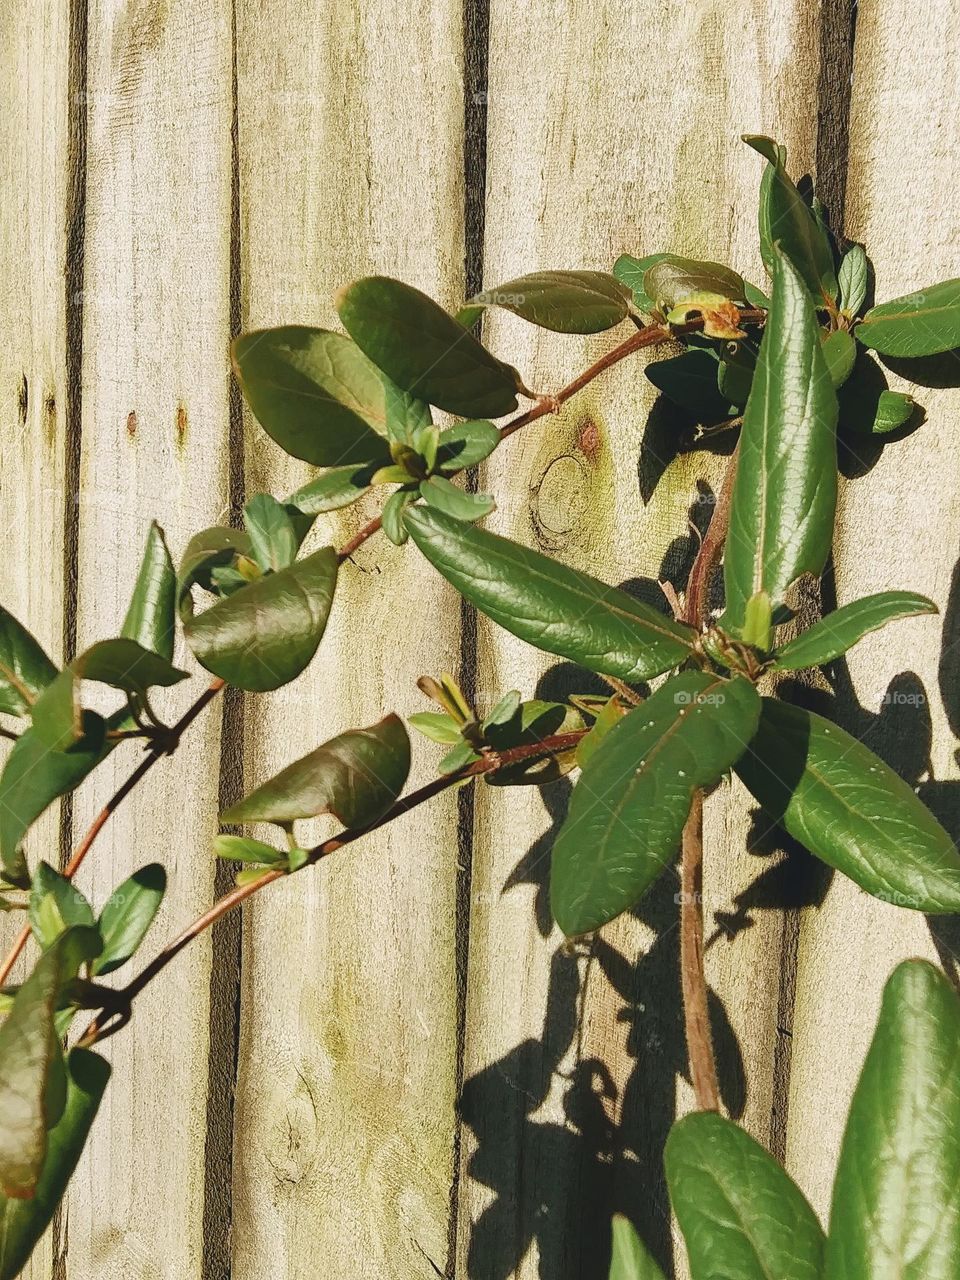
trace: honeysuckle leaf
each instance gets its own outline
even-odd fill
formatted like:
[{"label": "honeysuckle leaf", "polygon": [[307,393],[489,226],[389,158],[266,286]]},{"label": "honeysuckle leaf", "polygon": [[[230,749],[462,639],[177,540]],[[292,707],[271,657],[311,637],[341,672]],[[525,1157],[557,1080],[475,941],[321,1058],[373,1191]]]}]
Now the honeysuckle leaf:
[{"label": "honeysuckle leaf", "polygon": [[216,836],[213,848],[214,856],[221,859],[265,866],[285,865],[288,860],[288,851],[283,851],[257,839],[222,833]]},{"label": "honeysuckle leaf", "polygon": [[667,1140],[664,1159],[671,1201],[686,1243],[692,1276],[697,1280],[725,1277],[747,1280],[820,1280],[825,1235],[809,1203],[778,1162],[744,1130],[716,1113],[703,1111],[687,1115],[673,1125]]},{"label": "honeysuckle leaf", "polygon": [[715,351],[700,348],[692,348],[679,355],[648,363],[645,368],[646,375],[656,388],[693,417],[697,422],[716,423],[732,415],[732,403],[721,394],[718,383],[719,364]]},{"label": "honeysuckle leaf", "polygon": [[616,277],[598,271],[545,271],[526,275],[480,293],[467,302],[466,308],[501,307],[540,327],[562,333],[592,334],[614,327],[627,317],[629,292]]},{"label": "honeysuckle leaf", "polygon": [[479,755],[468,742],[462,741],[457,744],[443,757],[438,766],[438,770],[441,775],[453,773],[465,766],[479,759]]},{"label": "honeysuckle leaf", "polygon": [[250,536],[252,556],[264,572],[276,572],[289,566],[295,560],[301,541],[289,512],[271,494],[258,494],[249,499],[243,507],[245,529]]},{"label": "honeysuckle leaf", "polygon": [[245,587],[185,622],[184,634],[195,657],[208,670],[240,688],[250,691],[268,691],[286,684],[304,671],[316,652],[326,626],[336,586],[339,559],[334,549],[327,547]]},{"label": "honeysuckle leaf", "polygon": [[71,925],[92,926],[96,923],[92,908],[87,900],[72,882],[44,861],[40,861],[35,871],[31,888],[28,916],[33,934],[42,949],[46,949]]},{"label": "honeysuckle leaf", "polygon": [[494,357],[464,328],[427,295],[399,281],[384,277],[367,277],[340,290],[335,301],[342,323],[361,350],[401,388],[437,407],[468,418],[498,417],[514,410],[520,381],[515,369]]},{"label": "honeysuckle leaf", "polygon": [[853,371],[857,355],[856,343],[849,333],[843,330],[834,330],[822,341],[821,348],[834,389],[841,387],[847,380]]},{"label": "honeysuckle leaf", "polygon": [[431,741],[446,745],[452,745],[461,741],[461,734],[459,726],[446,714],[438,712],[422,712],[412,714],[407,717],[408,723],[420,733]]},{"label": "honeysuckle leaf", "polygon": [[105,975],[119,968],[136,953],[147,933],[160,907],[165,893],[167,877],[164,867],[156,862],[142,867],[118,886],[105,904],[98,921],[103,947],[92,967],[94,975]]},{"label": "honeysuckle leaf", "polygon": [[821,349],[819,329],[809,295],[796,269],[783,254],[774,255],[774,292],[743,424],[724,563],[727,625],[735,632],[744,626],[748,600],[764,592],[774,607],[782,603],[788,586],[803,573],[820,573],[830,552],[837,492],[836,397]]},{"label": "honeysuckle leaf", "polygon": [[696,789],[714,784],[746,750],[760,717],[760,699],[751,683],[739,676],[729,680],[700,671],[688,671],[671,678],[641,706],[634,709],[612,727],[589,758],[571,798],[567,816],[554,845],[551,868],[550,895],[554,917],[565,934],[575,936],[597,928],[635,905],[676,853]]},{"label": "honeysuckle leaf", "polygon": [[739,342],[726,344],[723,356],[719,361],[717,369],[717,383],[720,396],[735,409],[742,410],[748,400],[756,367],[757,356],[755,350],[747,343]]},{"label": "honeysuckle leaf", "polygon": [[785,150],[767,137],[744,134],[743,140],[767,160],[770,167],[765,173],[761,188],[759,224],[762,258],[769,273],[775,277],[776,248],[778,244],[804,282],[818,308],[833,305],[838,291],[832,249],[828,238],[810,206],[805,202],[785,170]]},{"label": "honeysuckle leaf", "polygon": [[493,423],[485,420],[474,420],[459,423],[442,431],[439,437],[436,464],[438,471],[449,475],[477,465],[488,457],[500,443],[500,433]]},{"label": "honeysuckle leaf", "polygon": [[643,1243],[629,1219],[617,1213],[612,1220],[612,1248],[611,1265],[607,1280],[664,1280],[663,1273]]},{"label": "honeysuckle leaf", "polygon": [[481,727],[486,730],[496,726],[507,724],[512,720],[519,710],[521,703],[521,696],[519,690],[511,690],[500,699],[483,719]]},{"label": "honeysuckle leaf", "polygon": [[953,279],[873,307],[856,327],[855,336],[864,345],[882,354],[897,357],[919,357],[942,353],[960,347],[960,279]]},{"label": "honeysuckle leaf", "polygon": [[695,295],[705,293],[734,301],[745,301],[744,282],[739,274],[723,264],[691,259],[672,254],[664,254],[648,267],[643,278],[643,291],[660,307],[673,308]]},{"label": "honeysuckle leaf", "polygon": [[[852,382],[841,392],[840,407],[840,427],[859,434],[874,435],[885,435],[904,428],[916,417],[918,409],[916,401],[910,396],[904,393],[884,389],[873,395],[857,394]],[[843,392],[849,389],[852,394],[848,398]]]},{"label": "honeysuckle leaf", "polygon": [[0,607],[0,711],[19,716],[27,714],[33,704],[43,691],[56,677],[57,669],[36,640],[11,613]]},{"label": "honeysuckle leaf", "polygon": [[418,497],[418,490],[402,488],[392,493],[385,503],[381,514],[382,528],[386,537],[396,545],[401,546],[407,541],[408,535],[403,519],[403,514],[407,507],[416,501]]},{"label": "honeysuckle leaf", "polygon": [[924,596],[911,592],[891,591],[868,596],[837,609],[817,622],[778,651],[773,664],[775,670],[796,670],[823,665],[846,652],[865,635],[896,619],[938,612],[936,604]]},{"label": "honeysuckle leaf", "polygon": [[841,310],[849,317],[858,316],[866,300],[869,278],[869,262],[863,246],[854,243],[845,253],[840,263],[838,277]]},{"label": "honeysuckle leaf", "polygon": [[193,615],[192,587],[196,585],[208,591],[213,591],[217,588],[212,575],[214,569],[231,566],[238,556],[252,558],[252,547],[249,536],[245,531],[223,526],[216,526],[204,530],[193,536],[187,546],[178,571],[177,580],[177,606],[182,621],[186,622]]},{"label": "honeysuckle leaf", "polygon": [[418,432],[432,426],[432,414],[428,404],[395,385],[385,374],[381,373],[385,395],[386,435],[392,444],[410,444]]},{"label": "honeysuckle leaf", "polygon": [[372,477],[377,468],[376,464],[352,464],[348,466],[333,468],[303,485],[286,499],[285,505],[295,507],[309,517],[349,506],[365,495],[371,488]]},{"label": "honeysuckle leaf", "polygon": [[649,268],[671,255],[664,253],[658,253],[638,258],[623,253],[617,260],[613,269],[614,276],[632,292],[634,304],[641,311],[648,313],[654,309],[655,303],[644,290],[644,276]]},{"label": "honeysuckle leaf", "polygon": [[283,824],[329,812],[349,828],[363,827],[379,819],[402,793],[410,768],[410,740],[402,721],[392,713],[371,727],[342,733],[280,772],[221,814],[221,822],[229,824],[263,821]]},{"label": "honeysuckle leaf", "polygon": [[516,543],[422,505],[409,508],[403,518],[416,545],[445,578],[480,611],[513,634],[542,650],[562,656],[600,674],[614,675],[626,680],[642,680],[663,672],[691,655],[695,632],[625,593]]},{"label": "honeysuckle leaf", "polygon": [[576,762],[581,768],[585,767],[611,729],[629,712],[629,707],[622,703],[617,695],[613,695],[598,711],[592,727],[580,742],[576,750]]},{"label": "honeysuckle leaf", "polygon": [[496,503],[491,495],[483,493],[472,493],[458,486],[441,476],[433,476],[420,484],[419,491],[421,496],[429,506],[458,520],[470,522],[479,520],[490,514],[496,507]]},{"label": "honeysuckle leaf", "polygon": [[26,1265],[32,1251],[52,1219],[78,1162],[107,1085],[111,1068],[101,1056],[76,1047],[68,1056],[66,1066],[66,1095],[62,1113],[56,1125],[46,1136],[46,1154],[30,1200],[0,1196],[0,1280],[15,1280]]},{"label": "honeysuckle leaf", "polygon": [[302,326],[287,326],[240,335],[232,346],[234,368],[244,396],[262,427],[286,453],[320,467],[388,460],[386,396],[382,374],[357,345],[341,334]]},{"label": "honeysuckle leaf", "polygon": [[[506,705],[498,711],[498,719],[491,723],[488,718],[484,723],[484,738],[496,752],[504,752],[519,746],[543,744],[555,736],[573,733],[583,729],[583,722],[578,710],[565,704],[533,699],[519,704],[512,715],[508,716]],[[576,745],[557,750],[501,767],[485,775],[486,782],[492,786],[542,785],[554,781],[572,770],[577,764],[576,749]]]},{"label": "honeysuckle leaf", "polygon": [[912,960],[900,964],[886,983],[879,1019],[851,1104],[836,1173],[823,1275],[825,1280],[952,1280],[960,1273],[960,1206],[956,1197],[960,1171],[960,1083],[956,1068],[960,1052],[960,1000],[944,976],[926,961]]},{"label": "honeysuckle leaf", "polygon": [[121,631],[121,637],[130,640],[159,655],[168,662],[172,661],[175,637],[176,574],[163,532],[157,523],[153,522],[150,527],[138,575]]},{"label": "honeysuckle leaf", "polygon": [[869,749],[836,725],[807,710],[764,697],[759,727],[749,750],[737,762],[736,771],[765,810],[816,857],[845,874],[873,896],[931,914],[960,912],[960,857],[951,838],[909,786]]}]

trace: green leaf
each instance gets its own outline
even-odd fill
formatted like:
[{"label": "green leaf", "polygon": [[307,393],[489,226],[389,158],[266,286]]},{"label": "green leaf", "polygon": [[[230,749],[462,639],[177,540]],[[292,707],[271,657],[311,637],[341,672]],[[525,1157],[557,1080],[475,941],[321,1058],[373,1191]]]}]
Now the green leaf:
[{"label": "green leaf", "polygon": [[664,1280],[663,1273],[644,1245],[632,1224],[625,1216],[616,1213],[612,1220],[612,1256],[608,1280]]},{"label": "green leaf", "polygon": [[631,711],[609,731],[588,761],[572,795],[566,819],[553,848],[550,893],[553,915],[566,935],[575,936],[597,928],[636,904],[676,853],[696,789],[714,784],[746,750],[760,717],[760,700],[753,686],[740,676],[727,680],[698,671],[688,671],[669,680],[641,706]]},{"label": "green leaf", "polygon": [[841,404],[841,426],[856,432],[875,435],[884,435],[898,430],[906,426],[917,413],[917,404],[912,397],[904,393],[887,390],[881,390],[873,403],[868,399],[862,399],[858,407],[867,410],[866,417],[855,411],[849,413],[845,402]]},{"label": "green leaf", "polygon": [[248,500],[243,507],[245,527],[250,537],[252,557],[264,572],[277,572],[288,567],[296,558],[300,541],[289,513],[271,494],[258,494]]},{"label": "green leaf", "polygon": [[942,353],[960,347],[960,279],[954,279],[882,304],[869,310],[855,330],[855,337],[867,347],[889,356],[900,357],[919,357]]},{"label": "green leaf", "polygon": [[139,948],[157,913],[164,897],[167,880],[165,868],[156,862],[141,868],[116,888],[102,910],[98,923],[103,942],[103,949],[93,965],[94,974],[105,975],[122,966]]},{"label": "green leaf", "polygon": [[702,348],[692,348],[679,355],[648,363],[645,368],[646,376],[659,391],[687,412],[698,422],[715,423],[731,416],[731,403],[721,395],[718,385],[718,361],[715,352]]},{"label": "green leaf", "polygon": [[210,592],[215,591],[215,584],[211,575],[214,569],[231,565],[238,556],[252,557],[252,548],[249,536],[246,531],[220,526],[206,529],[195,535],[188,544],[180,565],[177,578],[177,604],[181,619],[185,622],[193,615],[192,589],[195,584]]},{"label": "green leaf", "polygon": [[221,814],[223,824],[263,821],[283,824],[329,812],[349,828],[365,827],[383,815],[395,801],[404,787],[410,767],[410,742],[402,721],[393,713],[369,728],[347,731],[292,764]]},{"label": "green leaf", "polygon": [[441,775],[451,774],[463,767],[481,758],[469,743],[464,741],[456,745],[443,757],[438,766],[438,770]]},{"label": "green leaf", "polygon": [[[519,704],[511,717],[484,721],[485,739],[496,752],[504,752],[519,746],[542,744],[549,738],[583,730],[583,721],[578,711],[570,705],[533,699]],[[555,781],[576,767],[576,745],[555,751],[507,765],[485,775],[485,781],[492,786],[543,785]],[[497,708],[498,717],[505,717],[507,708]]]},{"label": "green leaf", "polygon": [[838,275],[841,310],[850,318],[858,316],[863,307],[866,298],[869,278],[869,263],[864,248],[858,244],[853,244],[846,252],[841,260]]},{"label": "green leaf", "polygon": [[237,687],[251,691],[269,691],[288,683],[303,671],[316,653],[329,615],[337,580],[338,564],[336,552],[329,546],[244,588],[186,622],[183,630],[193,654],[204,667]]},{"label": "green leaf", "polygon": [[926,913],[960,913],[960,857],[951,838],[905,782],[859,741],[834,724],[809,711],[765,698],[759,728],[750,748],[737,763],[737,772],[764,809],[815,856],[842,872],[875,897]]},{"label": "green leaf", "polygon": [[499,306],[540,327],[562,333],[591,334],[612,328],[627,318],[629,292],[614,276],[595,271],[546,271],[529,274],[478,294],[465,304],[466,308]]},{"label": "green leaf", "polygon": [[470,493],[441,476],[433,476],[429,479],[421,482],[419,490],[421,496],[430,507],[460,521],[472,522],[482,519],[496,509],[496,503],[491,495],[483,493]]},{"label": "green leaf", "polygon": [[34,873],[31,890],[28,916],[33,934],[42,949],[48,948],[65,929],[71,925],[90,926],[95,925],[95,917],[88,901],[72,882],[44,861],[40,861]]},{"label": "green leaf", "polygon": [[695,632],[621,591],[518,544],[423,506],[409,508],[404,518],[412,538],[426,557],[476,608],[510,632],[540,649],[568,658],[596,672],[641,681],[666,670],[690,656]]},{"label": "green leaf", "polygon": [[590,730],[580,742],[576,752],[576,762],[581,768],[585,767],[611,729],[627,714],[628,709],[615,694],[600,709]]},{"label": "green leaf", "polygon": [[337,295],[337,309],[344,326],[361,349],[400,387],[436,407],[466,417],[498,417],[515,410],[519,376],[513,368],[497,359],[427,295],[401,282],[384,277],[367,277],[348,286]]},{"label": "green leaf", "polygon": [[59,1053],[54,1024],[55,1008],[63,986],[75,976],[81,963],[96,955],[101,943],[96,929],[72,928],[62,933],[37,962],[33,971],[19,988],[8,1016],[0,1026],[0,1188],[6,1197],[30,1199],[34,1194],[47,1152],[47,1131],[50,1126],[48,1084],[54,1052]]},{"label": "green leaf", "polygon": [[960,1178],[960,1083],[956,1072],[960,1049],[960,1001],[944,976],[926,961],[912,960],[900,964],[887,983],[876,1030],[851,1104],[836,1173],[824,1270],[824,1280],[952,1280],[960,1274],[960,1207],[956,1196]]},{"label": "green leaf", "polygon": [[432,426],[432,417],[429,405],[396,386],[386,375],[381,372],[385,395],[386,421],[385,426],[388,439],[393,443],[410,444],[418,432]]},{"label": "green leaf", "polygon": [[617,279],[631,290],[635,307],[648,314],[655,309],[655,303],[646,293],[643,286],[644,276],[650,267],[671,255],[664,253],[658,253],[638,258],[625,254],[620,256],[614,266],[613,273]]},{"label": "green leaf", "polygon": [[670,1196],[687,1248],[692,1276],[697,1280],[726,1277],[753,1280],[820,1280],[825,1235],[809,1203],[778,1162],[744,1130],[716,1113],[702,1111],[688,1115],[673,1125],[667,1140],[664,1159]]},{"label": "green leaf", "polygon": [[934,602],[918,593],[891,591],[868,596],[844,606],[829,614],[779,650],[773,665],[775,670],[797,670],[824,665],[847,651],[865,635],[896,619],[939,612]]},{"label": "green leaf", "polygon": [[107,1062],[94,1053],[76,1047],[67,1058],[67,1093],[62,1116],[47,1136],[47,1153],[31,1200],[0,1198],[0,1280],[15,1280],[26,1265],[32,1251],[51,1221],[78,1162],[107,1085],[111,1069]]},{"label": "green leaf", "polygon": [[438,470],[449,475],[474,466],[485,460],[496,448],[500,442],[500,433],[493,423],[483,420],[461,422],[440,432],[436,465]]},{"label": "green leaf", "polygon": [[494,706],[484,718],[481,727],[485,731],[497,726],[508,724],[516,715],[521,705],[521,696],[518,690],[511,690],[506,693]]},{"label": "green leaf", "polygon": [[408,538],[408,534],[403,521],[403,514],[407,507],[417,500],[419,491],[415,489],[401,488],[391,494],[385,503],[381,515],[382,528],[384,533],[390,541],[399,546],[404,545]]},{"label": "green leaf", "polygon": [[372,477],[377,467],[373,464],[351,465],[331,469],[304,485],[287,498],[285,505],[295,507],[307,515],[312,516],[346,507],[357,501],[370,490]]},{"label": "green leaf", "polygon": [[234,369],[246,400],[263,428],[287,454],[319,466],[336,466],[388,459],[386,396],[381,372],[357,346],[341,334],[302,326],[287,326],[240,335],[232,345]]},{"label": "green leaf", "polygon": [[770,301],[769,297],[755,285],[746,280],[744,286],[746,299],[750,306],[759,309],[769,309]]},{"label": "green leaf", "polygon": [[256,839],[221,833],[216,836],[213,849],[215,857],[231,861],[236,861],[264,866],[283,865],[288,861],[287,853]]},{"label": "green leaf", "polygon": [[672,308],[697,294],[712,293],[734,301],[745,301],[745,286],[742,277],[730,268],[719,263],[690,259],[671,254],[664,254],[644,273],[643,286],[645,293],[661,307]]},{"label": "green leaf", "polygon": [[461,741],[461,735],[459,727],[450,717],[442,713],[429,712],[413,713],[407,717],[408,723],[429,740],[445,745],[452,745]]},{"label": "green leaf", "polygon": [[15,715],[25,715],[44,689],[56,678],[57,669],[34,638],[11,613],[0,607],[0,711]]},{"label": "green leaf", "polygon": [[720,395],[726,402],[741,410],[747,403],[755,372],[757,356],[755,351],[746,343],[725,343],[724,354],[717,368],[717,383]]},{"label": "green leaf", "polygon": [[138,575],[121,631],[122,637],[136,642],[145,649],[152,651],[170,662],[174,653],[175,626],[176,576],[163,532],[157,523],[153,522],[150,527]]},{"label": "green leaf", "polygon": [[727,624],[735,631],[743,626],[748,600],[765,591],[774,606],[782,603],[788,587],[800,574],[821,572],[831,548],[837,487],[836,419],[837,401],[821,350],[819,330],[809,297],[796,270],[782,254],[777,254],[774,266],[774,296],[760,350],[756,373],[744,416],[724,564]]},{"label": "green leaf", "polygon": [[768,272],[774,277],[777,244],[803,280],[817,307],[832,306],[838,291],[831,245],[813,212],[803,199],[785,170],[784,161],[785,151],[770,139],[760,136],[744,135],[743,140],[766,159],[771,167],[766,172],[761,187],[760,220],[761,253]]},{"label": "green leaf", "polygon": [[857,355],[856,343],[849,333],[843,330],[834,330],[826,336],[821,345],[822,353],[834,388],[840,388],[847,380],[853,371]]}]

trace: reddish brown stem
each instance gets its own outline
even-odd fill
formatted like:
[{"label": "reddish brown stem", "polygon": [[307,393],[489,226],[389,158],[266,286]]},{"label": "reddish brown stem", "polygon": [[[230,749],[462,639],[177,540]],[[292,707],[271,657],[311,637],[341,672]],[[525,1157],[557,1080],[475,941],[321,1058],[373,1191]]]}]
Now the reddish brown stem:
[{"label": "reddish brown stem", "polygon": [[719,561],[728,531],[733,488],[736,476],[739,452],[739,441],[726,468],[720,491],[707,529],[702,540],[688,579],[684,611],[685,620],[700,631],[708,614],[708,593],[713,572]]},{"label": "reddish brown stem", "polygon": [[719,1090],[709,1017],[708,991],[704,973],[703,948],[702,875],[702,792],[697,790],[682,837],[681,890],[681,977],[686,1037],[691,1078],[698,1110],[719,1111]]}]

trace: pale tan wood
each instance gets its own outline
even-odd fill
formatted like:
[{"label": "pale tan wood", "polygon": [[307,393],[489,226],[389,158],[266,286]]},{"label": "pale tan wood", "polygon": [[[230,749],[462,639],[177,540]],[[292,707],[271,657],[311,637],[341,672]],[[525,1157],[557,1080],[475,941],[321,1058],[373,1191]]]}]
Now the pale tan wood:
[{"label": "pale tan wood", "polygon": [[[162,5],[101,0],[89,6],[81,453],[78,567],[78,645],[118,633],[152,516],[161,522],[177,557],[194,531],[223,520],[227,495],[229,290],[231,179],[231,5],[178,0]],[[209,943],[205,938],[141,998],[130,1027],[107,1044],[115,1075],[68,1196],[70,1277],[187,1280],[201,1274],[208,1033]],[[220,710],[217,705],[189,732],[174,760],[161,762],[105,829],[78,880],[99,906],[122,878],[153,858],[167,864],[169,893],[145,949],[147,956],[210,901],[213,881],[212,834],[216,831]],[[79,834],[139,757],[135,747],[118,750],[77,796],[74,830]],[[203,672],[157,704],[172,716],[210,682]],[[194,669],[181,638],[175,659]]]},{"label": "pale tan wood", "polygon": [[[545,890],[551,839],[563,806],[563,794],[481,789],[475,841],[465,1075],[465,1130],[459,1226],[461,1266],[471,1278],[597,1275],[613,1209],[628,1211],[660,1253],[669,1253],[671,1235],[659,1170],[663,1139],[675,1110],[689,1107],[688,1091],[674,1082],[685,1060],[679,1006],[676,878],[665,877],[641,908],[643,923],[623,920],[601,931],[590,956],[566,957],[550,924]],[[803,102],[817,78],[817,34],[810,6],[786,1],[773,6],[578,6],[545,3],[525,12],[494,2],[491,16],[485,285],[494,286],[526,271],[561,267],[610,269],[619,253],[668,249],[731,262],[760,282],[756,230],[756,194],[762,166],[737,135],[753,131],[777,133],[800,171],[812,161],[813,136]],[[717,491],[723,464],[700,452],[673,462],[646,507],[638,491],[638,455],[663,449],[665,437],[643,433],[655,397],[638,360],[618,366],[554,417],[526,429],[486,467],[483,482],[502,503],[489,525],[612,582],[647,577],[650,595],[672,542],[683,537],[703,479]],[[710,947],[706,962],[743,1052],[747,1094],[725,1066],[726,1096],[761,1140],[770,1140],[782,919],[761,910],[752,928]],[[725,785],[708,804],[706,906],[708,934],[763,867],[743,850],[748,821],[741,789]],[[487,336],[537,390],[555,390],[617,339],[548,336],[507,315],[489,319]],[[551,660],[480,622],[479,683],[484,706],[512,685],[530,697]]]},{"label": "pale tan wood", "polygon": [[[456,973],[457,800],[450,795],[322,866],[252,902],[246,919],[235,1157],[233,1275],[241,1280],[278,1275],[290,1280],[433,1277],[446,1269],[453,1156],[457,1012]],[[243,3],[237,5],[238,101],[244,328],[295,322],[335,325],[332,295],[339,286],[372,270],[398,276],[453,305],[463,290],[462,32],[460,0],[437,0],[408,11],[387,3]],[[343,567],[333,617],[314,665],[299,681],[268,700],[248,701],[248,784],[256,783],[340,730],[424,707],[414,682],[421,673],[455,668],[461,651],[458,600],[411,546],[397,550],[380,536]],[[246,419],[246,491],[290,492],[310,471],[285,457],[250,418]],[[341,544],[378,509],[379,502],[317,521],[310,545]],[[431,775],[436,757],[416,741],[413,782]],[[304,840],[324,828],[303,823]]]},{"label": "pale tan wood", "polygon": [[[960,69],[960,18],[950,5],[871,0],[859,6],[851,123],[847,234],[864,242],[875,264],[880,301],[960,274],[960,198],[955,181],[960,149],[954,126],[955,86]],[[876,1018],[882,986],[898,961],[912,955],[937,956],[924,916],[876,901],[837,876],[821,909],[807,914],[801,929],[789,1118],[788,1165],[821,1212],[827,1213],[836,1156],[849,1101]],[[929,418],[908,440],[888,446],[870,473],[845,485],[836,540],[837,596],[841,603],[889,587],[916,589],[935,599],[943,612],[951,603],[951,580],[960,541],[960,509],[956,493],[960,464],[956,425],[960,402],[953,356],[940,363],[954,387],[914,389]],[[841,705],[848,726],[915,783],[955,833],[957,826],[957,659],[954,616],[942,626],[931,617],[906,621],[865,639],[848,657],[852,687],[845,683]],[[955,954],[957,931],[941,918],[942,955]],[[933,729],[929,772],[923,739]],[[912,389],[891,374],[890,386]]]}]

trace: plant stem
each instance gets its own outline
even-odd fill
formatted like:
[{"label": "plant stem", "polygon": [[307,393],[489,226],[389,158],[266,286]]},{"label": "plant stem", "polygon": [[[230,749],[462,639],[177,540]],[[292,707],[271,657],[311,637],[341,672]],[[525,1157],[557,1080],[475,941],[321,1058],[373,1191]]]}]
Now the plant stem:
[{"label": "plant stem", "polygon": [[715,568],[719,561],[728,531],[731,503],[739,456],[739,442],[728,462],[718,497],[707,529],[702,540],[688,579],[684,609],[685,621],[699,630],[703,627],[708,611],[710,582]]},{"label": "plant stem", "polygon": [[698,789],[694,794],[691,810],[683,831],[681,877],[681,979],[686,1036],[691,1078],[698,1110],[719,1111],[719,1090],[709,1017],[708,991],[704,972],[703,951],[702,872],[702,821],[703,793]]}]

